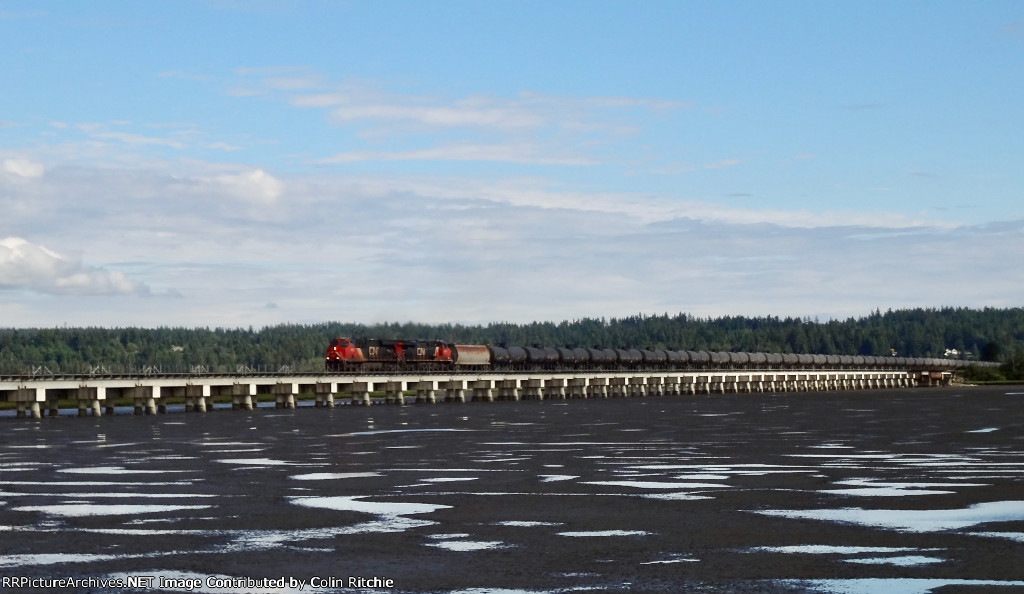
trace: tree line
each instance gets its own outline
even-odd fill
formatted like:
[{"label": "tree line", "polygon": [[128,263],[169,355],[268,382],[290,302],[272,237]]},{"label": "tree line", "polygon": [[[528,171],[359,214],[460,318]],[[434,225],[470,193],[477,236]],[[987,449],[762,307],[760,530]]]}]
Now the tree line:
[{"label": "tree line", "polygon": [[684,313],[652,315],[640,314],[619,318],[584,318],[559,322],[491,323],[486,325],[393,323],[367,325],[355,323],[287,324],[252,329],[158,327],[154,328],[0,328],[0,374],[120,372],[233,372],[238,370],[311,372],[322,369],[324,348],[333,337],[441,340],[454,343],[620,348],[832,354],[891,355],[910,357],[952,357],[973,360],[1016,362],[1024,351],[1024,308],[923,308],[881,312],[877,309],[865,317],[823,321],[803,318],[723,316],[703,318]]}]

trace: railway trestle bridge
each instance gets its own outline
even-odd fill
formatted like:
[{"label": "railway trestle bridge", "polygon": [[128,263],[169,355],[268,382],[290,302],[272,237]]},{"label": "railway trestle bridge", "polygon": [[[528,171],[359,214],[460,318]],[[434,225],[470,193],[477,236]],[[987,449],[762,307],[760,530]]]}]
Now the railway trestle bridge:
[{"label": "railway trestle bridge", "polygon": [[164,413],[169,399],[184,400],[186,411],[206,412],[212,408],[214,400],[230,398],[233,409],[252,410],[263,396],[273,397],[277,408],[294,408],[300,395],[313,395],[315,407],[331,407],[346,400],[353,405],[449,402],[663,396],[739,393],[767,393],[874,389],[948,385],[955,374],[947,369],[848,369],[691,370],[687,371],[654,370],[586,371],[528,371],[452,373],[388,372],[375,373],[143,375],[0,376],[0,401],[15,403],[17,417],[41,418],[44,414],[57,415],[60,401],[75,403],[79,416],[113,414],[115,401],[131,401],[136,414]]}]

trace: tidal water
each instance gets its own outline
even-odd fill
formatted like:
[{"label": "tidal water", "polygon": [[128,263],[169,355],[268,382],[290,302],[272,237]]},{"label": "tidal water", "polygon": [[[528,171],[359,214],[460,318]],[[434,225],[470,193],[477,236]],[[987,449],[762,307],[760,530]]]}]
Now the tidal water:
[{"label": "tidal water", "polygon": [[[751,394],[618,399],[239,411],[0,420],[0,577],[105,579],[103,589],[86,583],[62,591],[319,592],[516,592],[631,591],[925,593],[946,586],[986,586],[987,592],[1024,590],[1024,394],[1022,389],[986,387],[764,395]],[[151,576],[148,590],[111,581]]]}]

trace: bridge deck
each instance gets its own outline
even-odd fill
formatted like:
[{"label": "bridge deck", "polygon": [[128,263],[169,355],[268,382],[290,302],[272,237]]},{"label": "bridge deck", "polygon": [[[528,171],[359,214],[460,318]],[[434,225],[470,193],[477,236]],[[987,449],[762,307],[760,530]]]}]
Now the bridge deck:
[{"label": "bridge deck", "polygon": [[336,397],[349,397],[353,404],[371,404],[374,392],[387,403],[405,404],[412,397],[417,402],[436,402],[439,394],[444,401],[477,401],[678,395],[696,394],[777,392],[909,387],[949,383],[951,371],[929,371],[902,369],[868,370],[863,369],[741,370],[720,369],[684,371],[657,370],[577,371],[460,372],[345,374],[340,373],[294,374],[113,375],[29,376],[0,376],[0,401],[15,402],[18,416],[41,417],[44,409],[55,415],[60,400],[76,401],[80,415],[113,413],[113,400],[131,399],[137,414],[163,412],[169,399],[184,399],[186,411],[207,411],[216,397],[230,397],[234,408],[250,410],[259,395],[273,395],[278,407],[293,407],[299,394],[314,394],[316,406],[334,406]]}]

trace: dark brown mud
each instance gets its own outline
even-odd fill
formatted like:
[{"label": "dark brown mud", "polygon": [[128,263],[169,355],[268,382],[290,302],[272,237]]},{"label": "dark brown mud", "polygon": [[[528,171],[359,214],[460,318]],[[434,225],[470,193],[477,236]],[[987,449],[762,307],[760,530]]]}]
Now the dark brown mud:
[{"label": "dark brown mud", "polygon": [[[393,579],[392,591],[530,591],[764,592],[957,591],[1014,591],[1024,586],[1024,387],[974,387],[769,395],[731,395],[448,405],[311,408],[88,418],[0,419],[0,576],[119,578],[134,576],[204,580],[194,591],[291,592],[298,588],[221,587],[206,577],[305,580],[304,592],[348,591],[349,578]],[[110,588],[93,584],[60,591],[188,591],[182,588]]]}]

